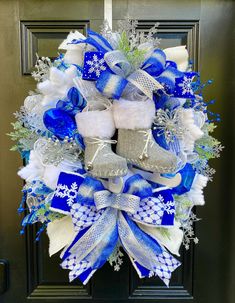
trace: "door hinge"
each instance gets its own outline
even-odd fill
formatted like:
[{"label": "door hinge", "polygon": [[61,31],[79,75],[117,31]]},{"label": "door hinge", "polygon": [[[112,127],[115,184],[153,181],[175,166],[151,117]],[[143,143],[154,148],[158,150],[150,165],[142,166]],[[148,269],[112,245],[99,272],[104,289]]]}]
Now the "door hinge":
[{"label": "door hinge", "polygon": [[2,294],[6,292],[8,288],[9,280],[9,262],[7,260],[1,259],[0,260],[0,294]]}]

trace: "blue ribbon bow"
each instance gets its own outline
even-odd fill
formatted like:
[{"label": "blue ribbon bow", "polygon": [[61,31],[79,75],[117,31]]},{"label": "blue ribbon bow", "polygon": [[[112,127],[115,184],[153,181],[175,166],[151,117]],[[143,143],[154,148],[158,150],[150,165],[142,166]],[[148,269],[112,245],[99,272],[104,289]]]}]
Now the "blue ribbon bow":
[{"label": "blue ribbon bow", "polygon": [[166,55],[161,49],[155,49],[138,70],[134,71],[123,53],[118,50],[114,50],[108,41],[99,34],[89,30],[87,39],[73,40],[71,44],[87,43],[95,47],[97,51],[86,52],[84,58],[83,79],[96,81],[96,87],[102,94],[110,98],[119,99],[126,87],[127,83],[133,85],[150,99],[154,99],[154,93],[163,93],[180,98],[194,98],[194,94],[191,86],[193,77],[195,76],[195,73],[185,73],[178,71],[176,63],[166,60]]},{"label": "blue ribbon bow", "polygon": [[55,211],[70,213],[77,235],[71,244],[62,254],[62,267],[70,269],[69,277],[71,281],[78,277],[84,284],[88,281],[95,271],[103,265],[114,249],[119,241],[130,258],[141,277],[146,276],[157,275],[168,285],[172,271],[181,264],[169,254],[158,242],[141,230],[137,223],[141,223],[154,227],[173,224],[172,218],[166,221],[166,215],[173,216],[175,212],[173,198],[170,202],[170,193],[157,192],[157,195],[153,193],[151,185],[139,175],[134,175],[126,180],[122,193],[116,194],[112,193],[106,189],[100,181],[91,177],[78,175],[73,174],[71,177],[69,173],[61,173],[59,179],[56,191],[52,201],[52,207]]}]

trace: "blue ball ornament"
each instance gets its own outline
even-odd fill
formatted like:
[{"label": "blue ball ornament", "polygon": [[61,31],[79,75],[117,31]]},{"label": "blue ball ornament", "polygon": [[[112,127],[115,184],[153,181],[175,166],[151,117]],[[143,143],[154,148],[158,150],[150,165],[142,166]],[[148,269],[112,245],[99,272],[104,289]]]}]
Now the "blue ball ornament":
[{"label": "blue ball ornament", "polygon": [[73,136],[74,132],[76,129],[76,125],[75,121],[69,114],[62,110],[53,108],[48,110],[44,113],[43,120],[45,125],[48,130],[54,134],[58,138],[63,140],[66,136],[71,137]]}]

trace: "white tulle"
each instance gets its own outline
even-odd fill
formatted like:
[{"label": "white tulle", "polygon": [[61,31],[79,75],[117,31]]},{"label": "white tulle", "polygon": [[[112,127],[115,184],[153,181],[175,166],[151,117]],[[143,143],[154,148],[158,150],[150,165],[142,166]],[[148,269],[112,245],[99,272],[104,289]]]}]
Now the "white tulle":
[{"label": "white tulle", "polygon": [[205,203],[203,191],[204,187],[206,187],[208,181],[208,177],[204,176],[200,174],[196,174],[191,189],[187,194],[189,198],[193,203],[195,205],[204,205]]},{"label": "white tulle", "polygon": [[75,171],[79,168],[81,168],[81,166],[80,162],[74,163],[71,162],[66,160],[62,161],[58,166],[50,165],[45,165],[43,164],[39,154],[34,150],[33,149],[30,153],[29,161],[27,165],[18,171],[18,175],[27,182],[30,182],[34,180],[40,180],[44,182],[46,186],[54,190],[56,188],[59,176],[62,171]]},{"label": "white tulle", "polygon": [[196,125],[194,117],[194,113],[193,109],[189,108],[190,109],[185,109],[181,111],[181,123],[185,129],[186,130],[183,135],[183,139],[181,140],[181,144],[182,150],[183,150],[188,153],[192,153],[194,149],[194,145],[196,140],[197,140],[203,136],[203,132],[200,128],[200,127]]},{"label": "white tulle", "polygon": [[42,103],[43,106],[51,107],[55,107],[56,103],[60,100],[66,98],[68,90],[73,86],[73,80],[77,75],[77,71],[75,66],[70,67],[64,71],[59,70],[55,67],[51,67],[50,70],[49,79],[38,84],[38,89],[43,96]]},{"label": "white tulle", "polygon": [[26,166],[22,168],[18,171],[18,175],[27,182],[30,182],[34,180],[41,179],[43,178],[44,171],[44,167],[41,162],[41,160],[37,153],[33,150],[30,153],[29,162]]}]

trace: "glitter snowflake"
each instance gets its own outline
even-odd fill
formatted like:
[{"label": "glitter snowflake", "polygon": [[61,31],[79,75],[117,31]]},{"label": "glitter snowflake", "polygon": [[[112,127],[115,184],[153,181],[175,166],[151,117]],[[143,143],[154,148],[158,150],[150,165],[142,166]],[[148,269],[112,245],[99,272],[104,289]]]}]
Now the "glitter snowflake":
[{"label": "glitter snowflake", "polygon": [[44,165],[54,165],[56,166],[60,164],[63,160],[67,160],[73,163],[75,163],[81,159],[81,154],[82,152],[80,148],[73,138],[71,138],[65,137],[63,141],[55,137],[49,138],[43,137],[39,137],[41,138],[37,140],[34,145],[34,149],[38,152],[41,158]]},{"label": "glitter snowflake", "polygon": [[156,111],[156,117],[154,122],[155,126],[154,129],[159,129],[158,136],[164,135],[166,139],[167,143],[175,141],[175,137],[176,137],[180,139],[183,135],[186,130],[185,129],[182,124],[181,117],[181,109],[177,109],[173,111],[172,111],[160,109]]},{"label": "glitter snowflake", "polygon": [[196,168],[197,173],[202,175],[208,177],[208,180],[211,181],[213,180],[213,175],[215,174],[216,170],[208,165],[208,161],[203,159],[199,159],[199,160],[192,164],[194,168],[195,170]]},{"label": "glitter snowflake", "polygon": [[87,63],[90,67],[88,71],[89,74],[90,72],[90,74],[94,72],[95,72],[96,76],[99,77],[101,73],[101,72],[106,70],[106,68],[104,64],[105,62],[104,58],[98,59],[97,55],[93,55],[93,60],[88,60]]},{"label": "glitter snowflake", "polygon": [[122,257],[124,256],[120,249],[120,247],[121,246],[117,245],[113,252],[110,256],[108,260],[111,266],[113,266],[114,270],[115,271],[119,271],[121,266],[123,262]]},{"label": "glitter snowflake", "polygon": [[194,222],[199,221],[199,220],[195,214],[191,212],[187,220],[186,221],[181,223],[182,229],[184,234],[183,243],[184,246],[187,251],[190,247],[190,242],[192,241],[196,244],[200,243],[199,242],[199,240],[196,236],[195,238],[194,226]]},{"label": "glitter snowflake", "polygon": [[179,84],[178,84],[182,89],[182,94],[184,95],[188,94],[193,95],[194,93],[192,87],[192,82],[193,78],[185,76],[183,78],[183,82]]},{"label": "glitter snowflake", "polygon": [[104,21],[100,28],[101,28],[101,31],[100,32],[103,37],[109,41],[112,37],[112,31],[109,25],[109,22],[106,20],[104,20]]},{"label": "glitter snowflake", "polygon": [[119,20],[118,23],[118,31],[121,35],[124,31],[129,42],[131,50],[133,50],[139,46],[140,44],[147,43],[152,44],[155,48],[159,46],[160,42],[160,39],[156,37],[156,36],[158,29],[159,23],[153,24],[155,25],[151,28],[150,28],[147,34],[142,30],[138,30],[138,20],[132,19],[131,20],[128,16],[123,20]]},{"label": "glitter snowflake", "polygon": [[68,206],[72,206],[72,205],[75,201],[77,194],[78,186],[76,182],[72,182],[70,189],[67,185],[63,184],[58,184],[55,192],[55,196],[62,198],[67,198],[66,203],[67,201]]},{"label": "glitter snowflake", "polygon": [[41,82],[47,80],[49,77],[49,72],[50,68],[52,65],[52,63],[49,57],[42,57],[40,58],[36,52],[36,60],[35,69],[31,74],[34,79],[38,82]]}]

